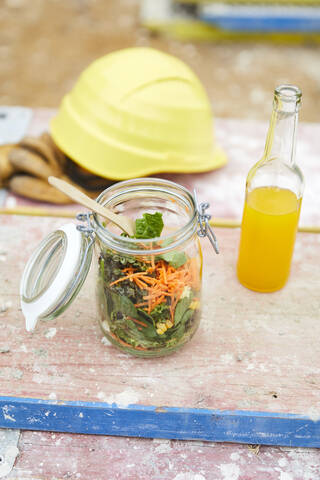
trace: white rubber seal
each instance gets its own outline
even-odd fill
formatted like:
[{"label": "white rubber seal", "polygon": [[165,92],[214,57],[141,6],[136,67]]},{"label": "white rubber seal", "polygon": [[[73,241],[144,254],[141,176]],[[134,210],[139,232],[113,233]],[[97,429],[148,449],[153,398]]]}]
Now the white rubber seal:
[{"label": "white rubber seal", "polygon": [[54,279],[51,284],[40,297],[36,298],[34,301],[26,302],[23,300],[24,282],[29,281],[25,276],[31,261],[36,261],[31,257],[25,268],[22,278],[20,290],[22,311],[25,318],[27,331],[33,331],[39,318],[46,312],[53,309],[57,302],[66,291],[67,286],[73,279],[76,274],[77,268],[79,264],[80,258],[82,239],[82,234],[77,230],[76,225],[70,223],[58,228],[66,234],[66,249],[63,261]]}]

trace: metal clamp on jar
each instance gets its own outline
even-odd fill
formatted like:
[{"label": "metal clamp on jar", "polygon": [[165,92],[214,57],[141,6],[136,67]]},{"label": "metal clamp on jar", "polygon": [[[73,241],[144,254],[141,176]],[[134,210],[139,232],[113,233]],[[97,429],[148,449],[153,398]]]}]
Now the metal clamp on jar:
[{"label": "metal clamp on jar", "polygon": [[192,338],[199,325],[201,304],[202,255],[199,237],[208,236],[217,254],[218,250],[216,238],[208,223],[210,216],[204,212],[210,205],[205,203],[197,206],[196,198],[185,188],[173,182],[155,178],[141,178],[118,183],[108,188],[97,198],[97,202],[117,213],[124,213],[133,219],[139,218],[145,212],[162,214],[164,228],[160,237],[146,239],[123,236],[118,228],[111,223],[107,224],[96,213],[78,214],[78,220],[85,221],[85,225],[66,224],[42,241],[26,265],[21,282],[21,303],[27,330],[34,330],[37,320],[57,317],[67,308],[79,291],[88,273],[92,259],[93,249],[96,253],[94,262],[99,323],[104,334],[111,343],[131,354],[148,357],[165,355],[178,349]]}]

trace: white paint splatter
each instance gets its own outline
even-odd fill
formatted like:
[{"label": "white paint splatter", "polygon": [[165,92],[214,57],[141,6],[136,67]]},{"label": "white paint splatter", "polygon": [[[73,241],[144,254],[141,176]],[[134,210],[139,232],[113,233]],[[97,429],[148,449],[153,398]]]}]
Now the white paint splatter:
[{"label": "white paint splatter", "polygon": [[58,399],[57,398],[57,396],[55,392],[51,392],[49,395],[49,399],[54,400]]},{"label": "white paint splatter", "polygon": [[280,458],[278,461],[278,465],[282,468],[286,466],[287,464],[288,463],[286,458],[284,457]]},{"label": "white paint splatter", "polygon": [[265,366],[267,365],[261,364],[259,366],[260,371],[264,372],[268,372],[269,370],[270,369]]},{"label": "white paint splatter", "polygon": [[12,372],[12,377],[19,379],[22,378],[23,374],[23,372],[19,369],[13,369]]},{"label": "white paint splatter", "polygon": [[235,464],[231,463],[233,464],[223,464],[219,467],[222,475],[223,475],[223,480],[237,480],[239,479],[240,471],[239,466]]},{"label": "white paint splatter", "polygon": [[16,419],[8,414],[4,413],[3,412],[4,419],[7,420],[14,422],[16,422]]},{"label": "white paint splatter", "polygon": [[102,391],[98,392],[97,397],[100,400],[109,404],[113,404],[114,403],[118,405],[120,407],[127,407],[128,405],[137,403],[139,399],[137,392],[130,388],[129,388],[118,394],[114,395],[107,395],[103,392]]},{"label": "white paint splatter", "polygon": [[10,406],[6,405],[2,407],[3,415],[5,420],[10,420],[8,421],[16,422],[16,420],[13,416],[9,414],[9,407]]},{"label": "white paint splatter", "polygon": [[206,479],[203,475],[199,474],[195,474],[191,472],[187,472],[185,473],[179,473],[179,474],[175,476],[173,480],[206,480]]},{"label": "white paint splatter", "polygon": [[307,410],[307,414],[312,421],[316,422],[320,420],[320,409],[319,407],[317,408],[313,406]]},{"label": "white paint splatter", "polygon": [[80,419],[81,418],[83,418],[83,413],[81,411],[79,414]]},{"label": "white paint splatter", "polygon": [[167,443],[163,443],[158,446],[155,448],[155,452],[159,454],[167,453],[171,452],[171,444],[169,440]]},{"label": "white paint splatter", "polygon": [[45,334],[45,337],[49,339],[54,337],[56,335],[57,329],[53,327],[51,328],[49,328]]},{"label": "white paint splatter", "polygon": [[15,446],[10,445],[12,446],[7,447],[5,451],[5,456],[4,454],[5,461],[2,461],[0,465],[0,477],[2,478],[7,476],[11,471],[15,460],[19,453],[19,449]]},{"label": "white paint splatter", "polygon": [[222,363],[226,365],[229,365],[234,363],[234,358],[232,354],[228,353],[224,354],[223,354],[219,357]]},{"label": "white paint splatter", "polygon": [[280,479],[278,480],[293,480],[293,479],[292,475],[282,471],[280,473]]},{"label": "white paint splatter", "polygon": [[48,376],[43,374],[39,374],[37,373],[33,375],[32,380],[34,382],[38,384],[44,383],[48,380]]},{"label": "white paint splatter", "polygon": [[231,460],[233,461],[237,461],[241,458],[240,457],[239,453],[235,452],[233,452],[230,456]]}]

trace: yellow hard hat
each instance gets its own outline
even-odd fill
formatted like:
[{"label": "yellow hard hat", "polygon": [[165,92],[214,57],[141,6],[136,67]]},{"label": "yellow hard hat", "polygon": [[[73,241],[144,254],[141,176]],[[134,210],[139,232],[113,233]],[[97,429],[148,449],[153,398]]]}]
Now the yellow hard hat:
[{"label": "yellow hard hat", "polygon": [[130,48],[109,54],[95,61],[82,73],[73,89],[63,99],[57,115],[51,122],[51,133],[56,144],[72,159],[79,165],[93,173],[106,178],[120,180],[164,172],[181,172],[185,173],[207,171],[222,166],[226,161],[225,154],[214,141],[211,107],[206,93],[200,81],[187,65],[175,57],[150,48]]}]

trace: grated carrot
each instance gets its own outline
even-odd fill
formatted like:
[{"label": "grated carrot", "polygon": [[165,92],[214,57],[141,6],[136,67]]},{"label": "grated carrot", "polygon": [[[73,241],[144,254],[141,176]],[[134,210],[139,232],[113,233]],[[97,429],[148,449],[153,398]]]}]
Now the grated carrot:
[{"label": "grated carrot", "polygon": [[199,287],[199,279],[196,260],[195,258],[190,259],[183,265],[176,269],[163,260],[156,262],[154,256],[151,256],[151,264],[147,271],[139,272],[134,272],[134,267],[129,267],[122,270],[126,275],[111,283],[110,286],[114,285],[122,281],[129,280],[134,282],[140,289],[144,290],[148,293],[142,297],[144,301],[134,305],[137,307],[142,307],[149,313],[158,305],[165,301],[168,297],[172,300],[169,304],[171,321],[174,322],[174,314],[175,308],[180,298],[185,287],[190,286],[197,290]]},{"label": "grated carrot", "polygon": [[123,271],[121,272],[126,273],[134,273],[134,271],[133,267],[128,267],[121,270]]},{"label": "grated carrot", "polygon": [[158,282],[157,281],[155,278],[151,277],[144,277],[143,281],[152,285],[153,285]]},{"label": "grated carrot", "polygon": [[127,318],[140,325],[144,327],[148,327],[148,325],[141,321],[130,316],[127,316]]},{"label": "grated carrot", "polygon": [[133,280],[139,288],[143,289],[147,289],[149,288],[147,284],[142,281],[142,280],[138,278],[134,278]]},{"label": "grated carrot", "polygon": [[139,307],[148,305],[148,302],[142,302],[134,304],[135,307]]},{"label": "grated carrot", "polygon": [[169,283],[168,282],[167,276],[166,274],[166,270],[164,265],[164,261],[163,264],[162,269],[164,281],[165,284]]}]

